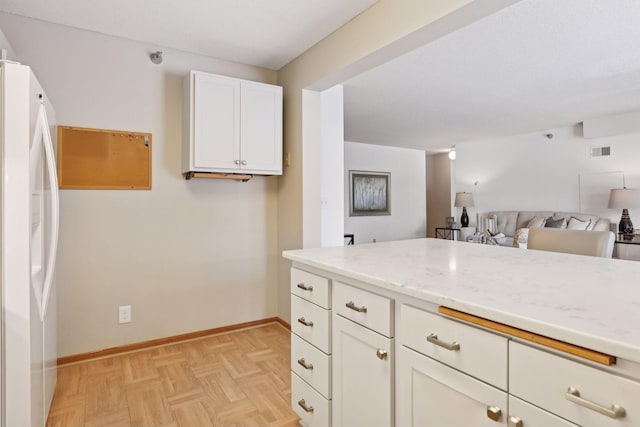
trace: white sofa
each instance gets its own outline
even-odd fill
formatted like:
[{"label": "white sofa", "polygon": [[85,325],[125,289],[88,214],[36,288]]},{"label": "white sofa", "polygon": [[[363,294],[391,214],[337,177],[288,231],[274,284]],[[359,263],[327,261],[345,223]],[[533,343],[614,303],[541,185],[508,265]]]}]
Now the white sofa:
[{"label": "white sofa", "polygon": [[611,224],[609,219],[590,214],[565,212],[541,211],[494,211],[477,215],[477,229],[479,233],[489,230],[491,234],[501,233],[495,240],[499,245],[504,246],[526,247],[528,236],[528,228],[531,223],[538,222],[537,226],[549,226],[550,220],[556,220],[558,226],[562,218],[566,221],[557,228],[576,229],[590,231],[610,231]]}]

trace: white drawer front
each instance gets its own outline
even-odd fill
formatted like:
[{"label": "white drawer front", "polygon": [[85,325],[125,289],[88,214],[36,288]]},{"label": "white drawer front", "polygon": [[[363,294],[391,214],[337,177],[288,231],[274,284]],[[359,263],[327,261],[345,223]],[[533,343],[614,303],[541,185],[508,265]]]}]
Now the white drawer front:
[{"label": "white drawer front", "polygon": [[504,337],[431,313],[406,305],[402,305],[400,315],[400,338],[402,345],[406,346],[504,390],[507,390],[507,375],[508,339]]},{"label": "white drawer front", "polygon": [[342,316],[373,330],[387,337],[393,337],[393,324],[392,301],[388,298],[365,291],[339,282],[335,282],[333,292],[333,307],[334,311]]},{"label": "white drawer front", "polygon": [[578,427],[577,425],[569,422],[541,409],[527,403],[519,399],[509,395],[509,427],[517,425],[519,419],[522,423],[523,427]]},{"label": "white drawer front", "polygon": [[[514,342],[510,342],[509,361],[509,390],[512,394],[581,426],[608,427],[640,427],[640,383],[605,372],[559,356]],[[596,407],[611,412],[614,404],[624,408],[624,414],[615,419],[597,412]],[[580,401],[575,403],[575,393],[579,394]],[[573,394],[568,393],[569,388],[573,389]]]},{"label": "white drawer front", "polygon": [[330,427],[331,419],[331,401],[325,398],[294,373],[291,373],[291,401],[292,407],[296,413],[300,417],[303,424],[308,427]]},{"label": "white drawer front", "polygon": [[325,397],[331,399],[331,356],[324,353],[308,343],[293,333],[291,336],[291,370]]},{"label": "white drawer front", "polygon": [[331,354],[331,342],[330,338],[331,324],[331,311],[318,306],[297,296],[291,295],[291,330],[300,337],[317,347],[327,354]]},{"label": "white drawer front", "polygon": [[330,279],[295,268],[291,268],[291,293],[321,306],[327,309],[331,309],[331,290],[329,280]]}]

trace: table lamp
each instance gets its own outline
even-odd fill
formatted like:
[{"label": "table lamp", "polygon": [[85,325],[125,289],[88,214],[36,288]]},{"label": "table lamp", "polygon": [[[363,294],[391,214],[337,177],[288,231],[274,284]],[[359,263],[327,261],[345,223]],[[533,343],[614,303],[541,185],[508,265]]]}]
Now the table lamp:
[{"label": "table lamp", "polygon": [[628,212],[628,208],[640,207],[640,190],[628,189],[626,187],[621,189],[611,189],[608,206],[611,209],[622,209],[622,215],[618,227],[619,233],[629,235],[634,233],[633,225]]},{"label": "table lamp", "polygon": [[456,193],[454,205],[456,207],[463,207],[462,214],[460,220],[461,227],[468,227],[469,223],[468,215],[466,209],[467,206],[472,207],[474,206],[473,196],[472,193],[462,192]]}]

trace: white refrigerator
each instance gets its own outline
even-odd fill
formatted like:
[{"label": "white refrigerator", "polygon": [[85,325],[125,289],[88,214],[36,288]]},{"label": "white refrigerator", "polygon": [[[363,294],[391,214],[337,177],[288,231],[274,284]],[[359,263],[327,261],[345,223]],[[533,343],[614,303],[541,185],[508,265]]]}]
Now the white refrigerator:
[{"label": "white refrigerator", "polygon": [[1,282],[1,377],[2,427],[45,426],[53,395],[56,379],[56,341],[55,264],[58,238],[59,214],[58,188],[55,161],[55,113],[30,67],[7,61],[0,61],[0,170],[1,258],[0,262]]}]

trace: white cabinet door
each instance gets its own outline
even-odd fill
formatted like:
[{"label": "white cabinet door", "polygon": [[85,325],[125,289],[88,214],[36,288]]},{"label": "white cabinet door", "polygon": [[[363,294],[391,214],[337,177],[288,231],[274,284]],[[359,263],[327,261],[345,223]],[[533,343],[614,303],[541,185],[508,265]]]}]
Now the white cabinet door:
[{"label": "white cabinet door", "polygon": [[212,169],[221,170],[238,171],[240,160],[240,80],[196,72],[194,76],[194,117],[193,130],[194,136],[192,158],[194,169],[201,171],[207,171]]},{"label": "white cabinet door", "polygon": [[372,426],[381,427],[394,426],[393,403],[394,354],[393,347],[394,341],[338,315],[334,315],[333,324],[333,427]]},{"label": "white cabinet door", "polygon": [[508,427],[577,427],[577,425],[567,421],[521,400],[509,395],[509,412]]},{"label": "white cabinet door", "polygon": [[282,174],[282,87],[254,82],[242,81],[241,86],[241,168],[243,173],[259,173]]},{"label": "white cabinet door", "polygon": [[[398,414],[397,425],[404,427],[490,427],[507,425],[507,394],[500,390],[444,365],[428,357],[402,346],[398,352],[397,366],[396,409]],[[496,420],[490,419],[490,413]]]}]

